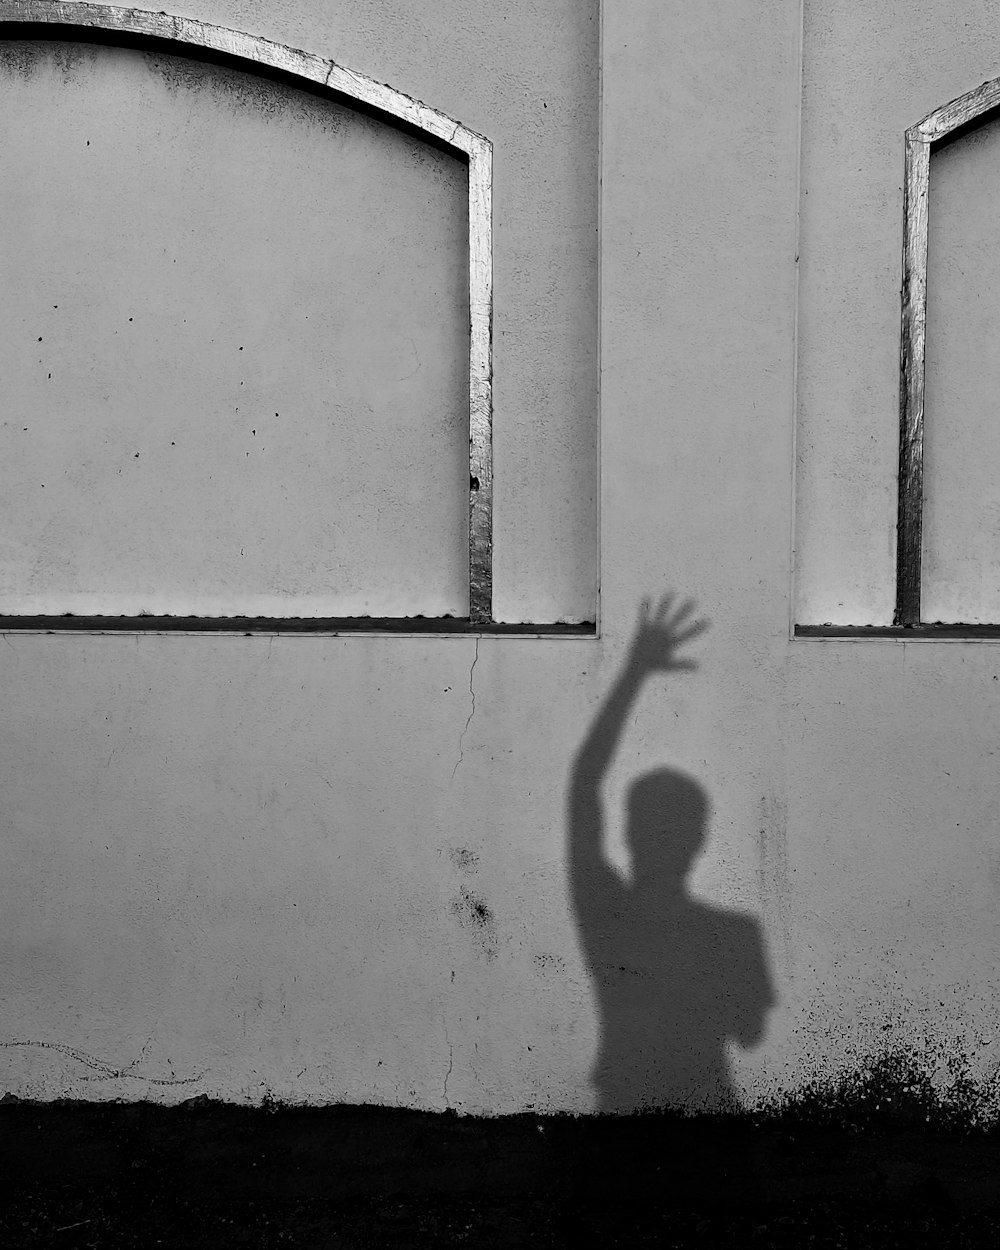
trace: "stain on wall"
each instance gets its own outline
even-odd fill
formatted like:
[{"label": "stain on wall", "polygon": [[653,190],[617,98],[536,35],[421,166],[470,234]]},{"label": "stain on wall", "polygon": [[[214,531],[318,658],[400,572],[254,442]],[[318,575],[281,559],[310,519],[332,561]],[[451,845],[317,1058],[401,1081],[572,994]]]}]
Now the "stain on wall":
[{"label": "stain on wall", "polygon": [[458,895],[452,900],[451,911],[461,925],[474,936],[481,952],[488,962],[496,959],[498,950],[497,924],[494,914],[487,902],[463,885]]}]

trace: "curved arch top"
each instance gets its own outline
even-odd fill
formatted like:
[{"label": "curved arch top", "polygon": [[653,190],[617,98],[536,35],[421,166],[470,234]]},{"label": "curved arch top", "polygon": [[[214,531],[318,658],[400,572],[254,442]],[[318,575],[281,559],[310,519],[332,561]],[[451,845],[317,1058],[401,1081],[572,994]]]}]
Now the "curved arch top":
[{"label": "curved arch top", "polygon": [[51,31],[50,38],[70,37],[75,30],[172,43],[182,56],[185,46],[208,50],[227,58],[269,68],[350,99],[429,136],[467,158],[469,194],[470,401],[469,414],[470,464],[469,518],[470,625],[484,625],[492,622],[492,146],[489,140],[458,121],[389,86],[327,59],[257,36],[161,12],[56,0],[0,0],[0,38],[37,38]]},{"label": "curved arch top", "polygon": [[213,50],[227,56],[270,67],[331,89],[405,122],[469,156],[489,141],[459,122],[389,86],[329,60],[261,37],[165,13],[60,0],[0,0],[0,34],[11,36],[11,28],[50,25],[67,30],[82,29],[142,36]]}]

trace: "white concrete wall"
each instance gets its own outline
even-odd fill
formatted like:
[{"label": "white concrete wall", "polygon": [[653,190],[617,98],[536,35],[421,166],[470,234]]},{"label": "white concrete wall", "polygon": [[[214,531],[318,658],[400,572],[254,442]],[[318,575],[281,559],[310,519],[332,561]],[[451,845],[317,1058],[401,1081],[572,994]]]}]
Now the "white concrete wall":
[{"label": "white concrete wall", "polygon": [[0,109],[8,129],[0,217],[19,244],[8,266],[8,297],[0,314],[0,370],[8,383],[0,457],[0,612],[7,614],[274,616],[468,616],[469,339],[468,170],[464,162],[359,112],[240,72],[167,55],[76,43],[15,44],[0,81]]},{"label": "white concrete wall", "polygon": [[[601,238],[601,639],[84,637],[9,635],[0,653],[4,721],[0,976],[4,989],[4,1084],[22,1095],[178,1099],[198,1092],[233,1099],[376,1102],[489,1113],[593,1107],[592,1065],[614,1042],[596,998],[612,985],[635,1029],[688,1014],[697,1037],[731,1056],[733,1087],[753,1103],[903,1044],[990,1077],[997,987],[998,790],[994,764],[1000,685],[995,645],[790,640],[800,26],[796,6],[771,0],[726,0],[720,5],[608,0],[604,3]],[[422,4],[206,3],[184,12],[334,55],[435,104],[498,140],[498,196],[537,143],[566,141],[573,117],[547,108],[551,51],[591,39],[580,4],[435,5],[456,20],[430,70]],[[637,994],[611,969],[591,980],[583,948],[614,926],[577,928],[598,866],[570,891],[566,804],[577,749],[613,713],[623,733],[606,790],[610,856],[623,862],[624,798],[633,778],[667,766],[694,779],[710,803],[709,838],[693,874],[697,923],[644,924],[638,895],[618,929]],[[657,675],[595,717],[621,672],[640,599],[668,587],[693,596],[712,627],[686,646],[698,669]],[[906,123],[989,73],[981,31],[973,29],[945,75],[938,61],[912,69],[917,95],[894,102],[881,177],[898,187],[896,138]],[[693,1080],[686,1096],[665,1050],[661,1073],[620,1044],[620,1106],[648,1100],[713,1101]],[[850,238],[866,256],[884,235],[898,264],[898,214],[853,220]],[[750,1004],[743,1024],[676,992],[704,982]],[[879,358],[895,359],[897,322],[891,289],[867,330]],[[851,55],[868,56],[868,5],[837,9],[856,23]],[[870,310],[864,285],[843,291],[844,324]],[[840,280],[837,250],[812,256],[813,279]],[[500,39],[517,47],[521,70],[492,75]],[[557,256],[562,220],[534,240]],[[959,29],[928,4],[923,28]],[[535,316],[519,307],[513,264],[507,317]],[[498,473],[518,464],[511,447],[498,448]],[[538,343],[558,374],[561,343]],[[813,371],[809,403],[823,399],[823,374]],[[806,4],[813,31],[828,7]],[[892,400],[868,385],[866,402]]]}]

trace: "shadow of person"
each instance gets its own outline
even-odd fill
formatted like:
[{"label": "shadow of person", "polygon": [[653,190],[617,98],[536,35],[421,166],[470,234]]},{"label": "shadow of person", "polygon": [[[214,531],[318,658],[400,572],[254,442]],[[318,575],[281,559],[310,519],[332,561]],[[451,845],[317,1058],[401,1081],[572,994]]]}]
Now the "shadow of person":
[{"label": "shadow of person", "polygon": [[649,675],[694,669],[694,661],[676,659],[678,648],[707,629],[707,622],[694,619],[690,601],[675,610],[668,595],[653,612],[646,601],[626,662],[575,758],[568,799],[569,859],[572,893],[580,938],[597,996],[601,1027],[599,1052],[593,1074],[600,1112],[628,1112],[668,1108],[689,1111],[733,1111],[738,1107],[726,1052],[727,1040],[748,1048],[762,1038],[767,1012],[774,1001],[759,924],[750,916],[713,906],[689,893],[686,879],[705,844],[709,800],[699,782],[673,768],[660,768],[636,779],[627,795],[627,839],[632,862],[631,881],[625,881],[605,856],[601,789],[633,703]]}]

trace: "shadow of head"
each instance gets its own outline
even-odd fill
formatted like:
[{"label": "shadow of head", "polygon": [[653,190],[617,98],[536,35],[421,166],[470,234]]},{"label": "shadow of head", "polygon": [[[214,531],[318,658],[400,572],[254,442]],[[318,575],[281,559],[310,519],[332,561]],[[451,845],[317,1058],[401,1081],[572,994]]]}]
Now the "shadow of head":
[{"label": "shadow of head", "polygon": [[650,772],[636,779],[628,791],[627,804],[628,815],[626,837],[632,863],[632,876],[636,885],[657,883],[679,885],[688,874],[706,841],[709,804],[707,793],[698,782],[681,772],[665,768]]}]

